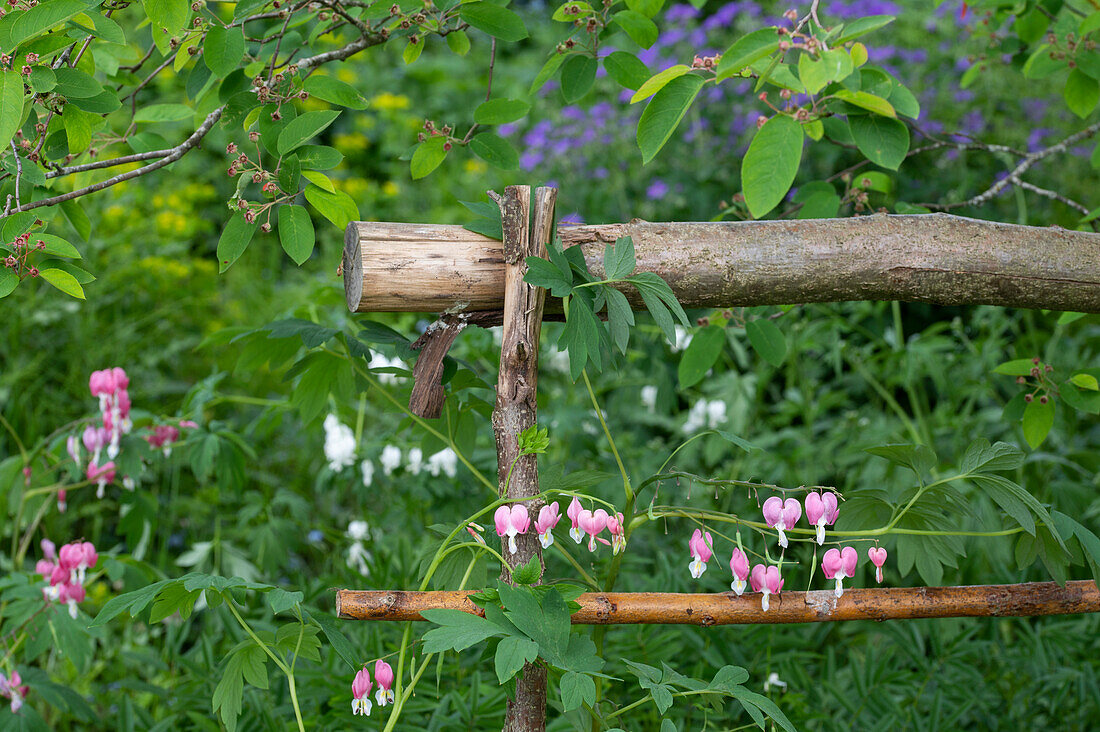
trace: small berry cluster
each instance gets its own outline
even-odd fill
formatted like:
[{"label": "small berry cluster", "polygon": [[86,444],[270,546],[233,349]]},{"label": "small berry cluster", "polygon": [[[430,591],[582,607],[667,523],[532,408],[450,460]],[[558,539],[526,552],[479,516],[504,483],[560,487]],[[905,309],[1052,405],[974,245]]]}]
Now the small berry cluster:
[{"label": "small berry cluster", "polygon": [[[33,234],[28,232],[18,236],[4,247],[11,252],[3,260],[3,265],[7,268],[14,270],[21,280],[27,277],[38,277],[40,273],[38,267],[29,261],[32,253],[40,252],[46,250],[46,243],[40,239],[32,239]],[[36,225],[41,226],[43,222],[37,219]]]},{"label": "small berry cluster", "polygon": [[270,212],[274,203],[280,200],[281,189],[276,181],[277,172],[268,171],[262,166],[261,152],[258,144],[262,135],[257,131],[250,131],[249,141],[256,144],[256,157],[254,162],[246,153],[242,152],[235,143],[229,143],[226,148],[226,154],[234,156],[227,171],[228,177],[236,177],[242,174],[248,175],[253,183],[261,184],[262,193],[272,201],[265,203],[253,203],[236,195],[229,204],[230,208],[241,211],[246,222],[254,223],[261,214],[268,212],[268,219],[260,227],[263,232],[271,231]]},{"label": "small berry cluster", "polygon": [[1024,395],[1024,400],[1029,403],[1037,398],[1040,404],[1047,404],[1050,398],[1049,393],[1055,390],[1055,386],[1048,376],[1054,370],[1053,366],[1043,363],[1037,356],[1032,359],[1032,366],[1029,376],[1034,381],[1029,382],[1028,377],[1018,376],[1016,380],[1019,385],[1031,385],[1032,390]]},{"label": "small berry cluster", "polygon": [[418,141],[423,142],[431,137],[444,136],[446,140],[443,146],[444,152],[450,152],[456,139],[452,137],[453,128],[449,125],[445,125],[441,127],[436,127],[435,123],[431,120],[426,120],[423,126],[425,131],[418,133]]}]

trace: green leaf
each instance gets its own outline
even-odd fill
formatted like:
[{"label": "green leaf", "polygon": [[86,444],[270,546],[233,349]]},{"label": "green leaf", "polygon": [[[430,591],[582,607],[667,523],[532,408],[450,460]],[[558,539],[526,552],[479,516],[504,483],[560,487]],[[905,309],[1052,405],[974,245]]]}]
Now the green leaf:
[{"label": "green leaf", "polygon": [[318,625],[329,641],[331,647],[347,664],[351,669],[355,670],[360,666],[357,662],[357,652],[351,643],[339,628],[336,621],[331,617],[322,613],[314,611],[309,613],[310,619]]},{"label": "green leaf", "polygon": [[654,22],[641,13],[629,9],[616,12],[612,17],[613,21],[637,44],[643,48],[649,49],[658,38],[658,29]]},{"label": "green leaf", "polygon": [[313,225],[308,212],[303,206],[286,204],[279,207],[278,223],[280,242],[284,250],[298,266],[302,265],[309,257],[314,249],[315,241],[315,234]]},{"label": "green leaf", "polygon": [[[315,171],[301,171],[299,166],[299,175],[304,178],[314,186],[323,190],[329,193],[335,193],[335,188],[330,178],[322,173]],[[297,156],[291,156],[296,160]]]},{"label": "green leaf", "polygon": [[48,0],[30,8],[15,18],[10,27],[10,48],[13,48],[53,27],[58,25],[88,9],[88,3],[78,0]]},{"label": "green leaf", "polygon": [[1067,78],[1064,89],[1064,97],[1067,105],[1074,114],[1083,119],[1090,115],[1100,100],[1100,82],[1083,73],[1079,68],[1073,68]]},{"label": "green leaf", "polygon": [[852,73],[853,67],[850,55],[842,49],[835,49],[822,54],[821,58],[815,60],[810,55],[805,53],[800,56],[798,64],[799,79],[810,94],[816,94],[828,84],[845,78]]},{"label": "green leaf", "polygon": [[997,442],[991,446],[983,437],[973,441],[968,447],[960,463],[961,472],[967,474],[1015,469],[1022,465],[1024,460],[1024,453],[1017,446],[1002,442]]},{"label": "green leaf", "polygon": [[246,223],[242,213],[234,213],[226,225],[219,239],[216,252],[219,265],[219,273],[225,272],[242,255],[249,245],[258,226],[258,222]]},{"label": "green leaf", "polygon": [[1048,398],[1045,404],[1038,398],[1034,398],[1026,407],[1023,418],[1023,433],[1028,445],[1034,449],[1040,446],[1045,440],[1053,425],[1055,413],[1054,401]]},{"label": "green leaf", "polygon": [[515,636],[509,636],[502,639],[498,644],[495,655],[495,669],[499,683],[503,685],[524,667],[524,663],[533,662],[537,659],[539,647],[537,643],[527,638]]},{"label": "green leaf", "polygon": [[426,39],[421,38],[409,40],[404,49],[402,55],[404,63],[407,65],[414,63],[420,56],[426,43]]},{"label": "green leaf", "polygon": [[636,255],[632,237],[626,236],[617,239],[614,245],[608,243],[605,247],[603,260],[605,275],[605,279],[615,281],[623,279],[631,275],[636,267]]},{"label": "green leaf", "polygon": [[559,689],[564,709],[567,712],[577,709],[586,704],[590,706],[595,703],[596,689],[593,677],[573,671],[569,671],[562,676],[559,685]]},{"label": "green leaf", "polygon": [[290,121],[279,133],[277,147],[280,156],[286,155],[317,135],[331,125],[339,115],[341,111],[311,111],[303,114]]},{"label": "green leaf", "polygon": [[185,105],[172,103],[151,105],[139,108],[134,117],[134,121],[147,123],[172,122],[188,119],[194,116],[195,110]]},{"label": "green leaf", "polygon": [[19,284],[19,277],[10,269],[6,267],[0,267],[0,298],[6,297],[12,293]]},{"label": "green leaf", "polygon": [[886,117],[896,117],[896,112],[887,100],[864,91],[854,91],[847,89],[840,89],[835,92],[836,97],[855,106]]},{"label": "green leaf", "polygon": [[1041,505],[1028,493],[1015,483],[1001,476],[993,475],[980,475],[970,479],[977,485],[1004,511],[1016,521],[1028,534],[1035,535],[1035,525],[1033,513],[1036,509],[1042,510]]},{"label": "green leaf", "polygon": [[643,157],[643,164],[652,161],[669,139],[683,118],[705,82],[702,77],[692,74],[688,74],[673,79],[656,93],[644,110],[639,121],[637,131],[637,141]]},{"label": "green leaf", "polygon": [[899,120],[875,115],[851,115],[849,119],[849,127],[859,149],[871,162],[886,168],[896,170],[905,159],[909,148],[909,134],[907,126]]},{"label": "green leaf", "polygon": [[1070,382],[1081,389],[1095,391],[1100,390],[1100,380],[1095,376],[1088,373],[1080,372],[1070,376]]},{"label": "green leaf", "polygon": [[357,110],[365,109],[368,105],[367,101],[353,86],[333,77],[314,74],[306,79],[303,88],[309,95],[330,103]]},{"label": "green leaf", "polygon": [[575,54],[570,56],[563,64],[561,72],[561,84],[562,96],[567,103],[572,103],[583,97],[591,88],[594,82],[598,66],[596,59],[585,55]]},{"label": "green leaf", "polygon": [[303,145],[295,151],[302,169],[319,170],[329,170],[338,166],[345,156],[333,147],[319,145]]},{"label": "green leaf", "polygon": [[523,280],[532,285],[545,288],[555,297],[566,297],[572,290],[572,277],[550,262],[537,257],[527,257],[526,262],[528,270]]},{"label": "green leaf", "polygon": [[767,27],[752,32],[734,42],[721,57],[717,69],[717,80],[721,81],[738,73],[751,64],[769,55],[778,49],[779,38],[776,27]]},{"label": "green leaf", "polygon": [[70,243],[61,237],[49,234],[39,233],[31,235],[30,244],[35,247],[40,242],[45,245],[42,251],[46,254],[54,256],[80,259],[81,255],[77,249]]},{"label": "green leaf", "polygon": [[230,656],[225,669],[212,697],[212,708],[214,712],[218,713],[228,732],[235,732],[239,715],[241,710],[243,697],[244,679],[243,667],[245,663],[245,659],[239,651]]},{"label": "green leaf", "polygon": [[245,53],[245,41],[242,27],[238,26],[234,28],[215,24],[208,31],[202,45],[204,62],[214,75],[220,78],[226,77],[240,65]]},{"label": "green leaf", "polygon": [[80,70],[63,66],[54,70],[56,81],[56,85],[53,91],[60,96],[76,98],[88,98],[97,96],[104,91],[102,85],[91,76]]},{"label": "green leaf", "polygon": [[664,5],[664,0],[627,0],[626,4],[630,9],[638,12],[648,18],[652,18],[658,14]]},{"label": "green leaf", "polygon": [[448,153],[443,149],[446,142],[445,136],[432,136],[418,145],[412,156],[410,164],[411,178],[416,179],[424,178],[442,163]]},{"label": "green leaf", "polygon": [[57,82],[57,77],[53,70],[47,66],[35,66],[27,80],[32,90],[38,93],[45,93],[55,89]]},{"label": "green leaf", "polygon": [[22,120],[23,100],[23,81],[18,71],[2,71],[0,75],[0,145],[0,149],[6,150],[10,147],[9,143],[18,129]]},{"label": "green leaf", "polygon": [[539,557],[535,554],[526,564],[515,567],[512,573],[512,578],[515,583],[523,585],[532,585],[537,583],[542,574],[542,569]]},{"label": "green leaf", "polygon": [[421,616],[440,627],[429,630],[422,638],[422,653],[435,653],[448,650],[461,651],[489,638],[503,633],[503,629],[487,619],[458,610],[446,609],[421,611]]},{"label": "green leaf", "polygon": [[470,51],[470,42],[466,33],[461,30],[456,30],[449,33],[446,38],[448,46],[454,53],[460,56],[464,56]]},{"label": "green leaf", "polygon": [[635,324],[635,320],[632,309],[624,294],[618,290],[608,287],[606,294],[609,333],[613,344],[619,351],[625,355],[629,340],[630,330]]},{"label": "green leaf", "polygon": [[564,62],[568,56],[564,54],[559,54],[554,52],[544,64],[533,81],[528,91],[528,95],[532,96],[548,81]]},{"label": "green leaf", "polygon": [[1031,374],[1031,370],[1037,366],[1031,359],[1015,359],[1001,364],[993,369],[993,373],[1014,376],[1027,376]]},{"label": "green leaf", "polygon": [[764,124],[753,138],[742,162],[741,179],[746,203],[753,218],[760,218],[772,210],[783,200],[794,180],[801,161],[803,142],[802,126],[791,118],[783,115],[777,115]]},{"label": "green leaf", "polygon": [[152,33],[154,37],[165,34],[159,32],[162,28],[166,30],[168,35],[173,35],[187,24],[190,17],[190,3],[186,0],[144,0],[145,11],[153,25],[154,29]]},{"label": "green leaf", "polygon": [[864,449],[870,454],[885,458],[893,463],[911,469],[919,478],[925,475],[939,462],[935,453],[930,447],[922,445],[900,444],[889,444]]},{"label": "green leaf", "polygon": [[629,89],[636,90],[649,79],[651,75],[645,64],[630,52],[616,51],[603,59],[603,65],[609,76],[622,87]]},{"label": "green leaf", "polygon": [[469,144],[470,150],[479,157],[494,166],[503,170],[516,170],[519,166],[519,155],[510,142],[493,132],[483,132],[471,139]]},{"label": "green leaf", "polygon": [[298,591],[291,592],[277,587],[267,593],[267,601],[273,613],[278,614],[286,611],[301,603],[304,596],[302,592]]},{"label": "green leaf", "polygon": [[727,341],[724,328],[716,325],[709,325],[695,334],[681,357],[678,368],[679,383],[681,388],[687,388],[699,382],[714,365],[723,351]]},{"label": "green leaf", "polygon": [[762,711],[782,728],[788,732],[797,732],[796,728],[773,701],[767,697],[748,690],[742,687],[732,694],[747,710],[750,705],[756,707]]},{"label": "green leaf", "polygon": [[685,65],[681,64],[672,66],[650,77],[637,87],[637,92],[631,97],[631,104],[635,103],[650,97],[657,93],[672,81],[689,73],[691,69]]},{"label": "green leaf", "polygon": [[918,118],[920,114],[920,106],[918,101],[911,91],[897,82],[892,88],[888,97],[888,100],[895,109],[898,114],[914,119]]},{"label": "green leaf", "polygon": [[462,4],[460,12],[460,16],[463,21],[497,39],[508,42],[515,42],[528,37],[528,32],[520,16],[514,12],[491,2],[479,1]]},{"label": "green leaf", "polygon": [[343,232],[351,221],[358,220],[359,216],[358,208],[351,196],[342,191],[327,191],[315,185],[306,186],[304,194],[307,201],[323,216]]},{"label": "green leaf", "polygon": [[494,125],[510,123],[523,118],[530,111],[530,104],[522,100],[501,98],[487,101],[478,106],[474,112],[475,122],[479,124]]},{"label": "green leaf", "polygon": [[858,18],[844,27],[840,36],[830,42],[834,47],[883,27],[895,20],[895,16],[883,15]]},{"label": "green leaf", "polygon": [[785,339],[779,327],[770,319],[760,318],[746,323],[746,332],[753,348],[767,362],[776,367],[782,366],[787,354],[787,347]]},{"label": "green leaf", "polygon": [[731,665],[727,665],[720,668],[708,685],[708,688],[724,692],[729,693],[749,679],[749,674],[747,670],[741,667]]},{"label": "green leaf", "polygon": [[40,277],[47,282],[62,292],[75,298],[83,300],[85,297],[84,292],[80,284],[72,274],[61,269],[53,268],[40,270]]}]

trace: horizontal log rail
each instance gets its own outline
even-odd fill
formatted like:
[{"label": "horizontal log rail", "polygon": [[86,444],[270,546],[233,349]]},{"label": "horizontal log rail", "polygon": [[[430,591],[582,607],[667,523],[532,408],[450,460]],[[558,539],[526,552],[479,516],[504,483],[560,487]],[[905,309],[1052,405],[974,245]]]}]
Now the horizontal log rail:
[{"label": "horizontal log rail", "polygon": [[[706,594],[646,593],[583,593],[578,599],[581,607],[572,617],[573,624],[686,624],[704,626],[736,624],[779,624],[840,621],[965,617],[1039,616],[1100,612],[1100,591],[1093,581],[1069,581],[1064,587],[1052,582],[977,586],[847,589],[839,600],[832,591],[784,592],[772,599],[769,611],[762,611],[758,594],[748,593],[739,597],[732,593]],[[424,620],[419,613],[424,610],[453,609],[484,615],[468,598],[470,591],[433,591],[339,590],[336,599],[336,612],[341,619],[407,621]]]},{"label": "horizontal log rail", "polygon": [[[684,307],[720,307],[870,300],[916,301],[944,305],[980,304],[1100,313],[1100,234],[990,222],[943,214],[919,215],[876,215],[842,219],[691,223],[637,223],[557,227],[564,246],[582,246],[591,271],[602,274],[603,245],[629,234],[635,242],[639,271],[655,272],[667,280]],[[503,305],[505,267],[500,242],[453,225],[352,222],[346,229],[343,272],[347,305],[353,311],[441,312],[446,311],[500,311]],[[642,304],[632,286],[622,288],[635,308]],[[561,304],[547,301],[548,310]]]}]

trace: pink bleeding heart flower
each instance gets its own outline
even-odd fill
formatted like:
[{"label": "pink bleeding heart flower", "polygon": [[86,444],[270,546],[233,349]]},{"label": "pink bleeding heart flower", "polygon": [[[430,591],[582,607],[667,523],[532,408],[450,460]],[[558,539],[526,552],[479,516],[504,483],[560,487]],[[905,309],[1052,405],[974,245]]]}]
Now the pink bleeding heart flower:
[{"label": "pink bleeding heart flower", "polygon": [[695,579],[699,579],[706,569],[706,565],[713,553],[713,540],[710,532],[704,532],[700,529],[696,529],[689,541],[689,550],[693,558],[689,565],[690,574]]},{"label": "pink bleeding heart flower", "polygon": [[613,516],[609,516],[607,523],[607,527],[611,537],[611,543],[613,554],[618,554],[625,549],[626,542],[625,531],[625,520],[622,513],[617,513]]},{"label": "pink bleeding heart flower", "polygon": [[81,463],[81,455],[80,446],[81,440],[75,435],[71,435],[67,437],[66,446],[68,454],[75,464],[79,467]]},{"label": "pink bleeding heart flower", "polygon": [[[580,529],[589,535],[588,547],[591,553],[595,551],[598,534],[606,528],[608,524],[609,515],[605,509],[599,508],[594,511],[582,510],[578,517],[578,522]],[[608,544],[607,540],[599,539],[602,543]]]},{"label": "pink bleeding heart flower", "polygon": [[124,369],[120,367],[115,367],[111,370],[116,390],[125,390],[129,388],[130,381]]},{"label": "pink bleeding heart flower", "polygon": [[835,597],[840,598],[843,594],[842,580],[854,577],[859,555],[853,547],[845,547],[839,550],[834,547],[826,552],[822,561],[822,568],[826,579],[836,579]]},{"label": "pink bleeding heart flower", "polygon": [[883,566],[887,559],[887,550],[882,547],[873,547],[868,549],[868,557],[876,568],[876,581],[880,584],[883,580]]},{"label": "pink bleeding heart flower", "polygon": [[92,396],[105,396],[114,392],[114,380],[109,370],[99,370],[92,372],[89,378],[89,388]]},{"label": "pink bleeding heart flower", "polygon": [[574,497],[567,509],[566,514],[571,521],[572,525],[569,534],[576,544],[580,544],[583,541],[584,533],[579,524],[579,516],[584,510],[577,497]]},{"label": "pink bleeding heart flower", "polygon": [[56,566],[55,564],[46,559],[40,559],[36,564],[35,570],[37,574],[40,574],[43,578],[48,580],[52,575]]},{"label": "pink bleeding heart flower", "polygon": [[56,546],[52,541],[47,538],[43,538],[40,543],[40,547],[43,553],[44,558],[50,561],[56,563],[57,559]]},{"label": "pink bleeding heart flower", "polygon": [[152,433],[145,438],[152,448],[162,448],[164,453],[165,457],[169,456],[171,451],[171,444],[179,440],[180,432],[177,427],[170,425],[156,425]]},{"label": "pink bleeding heart flower", "polygon": [[778,567],[761,564],[756,564],[752,570],[750,580],[751,586],[754,592],[758,592],[762,594],[761,602],[762,610],[769,611],[769,599],[771,594],[780,594],[784,581],[780,576]]},{"label": "pink bleeding heart flower", "polygon": [[736,547],[733,551],[730,562],[730,568],[734,578],[731,584],[731,588],[738,596],[742,595],[746,587],[750,574],[750,567],[748,558],[744,551]]},{"label": "pink bleeding heart flower", "polygon": [[832,492],[821,493],[817,492],[810,492],[805,499],[805,509],[807,521],[817,529],[816,539],[819,545],[823,545],[826,525],[833,525],[837,519],[839,514],[838,505],[836,497]]},{"label": "pink bleeding heart flower", "polygon": [[552,531],[560,520],[560,510],[556,501],[543,506],[540,510],[538,517],[535,523],[535,529],[540,541],[541,546],[545,549],[551,546],[554,542]]},{"label": "pink bleeding heart flower", "polygon": [[71,583],[64,583],[59,586],[58,599],[59,601],[68,605],[69,609],[69,613],[72,618],[76,619],[78,614],[77,607],[79,603],[83,602],[86,596],[85,588],[81,584]]},{"label": "pink bleeding heart flower", "polygon": [[508,536],[509,546],[510,553],[515,554],[517,550],[517,545],[515,539],[516,535],[525,534],[530,524],[530,520],[526,506],[522,504],[515,504],[510,507],[501,505],[496,511],[494,517],[497,532],[500,537]]},{"label": "pink bleeding heart flower", "polygon": [[789,497],[786,501],[774,495],[765,501],[761,509],[767,525],[777,529],[779,538],[779,545],[784,548],[788,547],[788,542],[785,531],[794,527],[802,514],[802,507],[798,500]]},{"label": "pink bleeding heart flower", "polygon": [[109,461],[102,466],[98,466],[94,460],[88,464],[86,471],[86,480],[97,482],[97,498],[103,498],[106,485],[114,481],[116,474],[116,468],[113,461]]},{"label": "pink bleeding heart flower", "polygon": [[57,505],[59,513],[64,513],[67,509],[67,490],[63,488],[58,490],[56,495]]},{"label": "pink bleeding heart flower", "polygon": [[82,441],[86,449],[94,454],[93,461],[98,460],[98,454],[109,441],[109,433],[105,428],[88,425],[82,433]]},{"label": "pink bleeding heart flower", "polygon": [[29,690],[28,686],[22,684],[22,680],[18,671],[13,670],[10,677],[6,676],[0,671],[0,696],[10,698],[10,707],[12,714],[16,714],[23,705],[23,701]]},{"label": "pink bleeding heart flower", "polygon": [[392,685],[394,680],[394,674],[390,664],[378,658],[375,665],[375,679],[379,686],[375,698],[377,703],[380,707],[384,707],[388,704],[393,703],[395,697],[392,689]]},{"label": "pink bleeding heart flower", "polygon": [[372,684],[369,674],[365,666],[357,672],[353,680],[352,687],[353,698],[352,705],[353,715],[360,715],[369,716],[372,709],[373,705],[369,698],[369,694]]}]

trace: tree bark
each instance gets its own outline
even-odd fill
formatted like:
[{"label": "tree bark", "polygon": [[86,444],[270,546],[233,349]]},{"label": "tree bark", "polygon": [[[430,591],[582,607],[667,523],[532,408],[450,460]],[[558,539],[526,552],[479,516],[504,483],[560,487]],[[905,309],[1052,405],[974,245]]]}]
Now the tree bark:
[{"label": "tree bark", "polygon": [[[503,333],[496,403],[492,417],[497,449],[499,494],[527,506],[532,525],[543,502],[529,499],[539,493],[536,457],[532,455],[519,457],[518,434],[535,424],[538,351],[545,291],[524,282],[527,256],[546,256],[546,246],[552,227],[556,189],[537,188],[534,225],[530,225],[530,188],[526,186],[508,186],[503,197],[492,194],[501,209],[504,234]],[[516,678],[515,695],[507,704],[504,732],[542,732],[545,728],[547,678],[545,665],[528,662]],[[511,570],[535,557],[541,562],[541,548],[535,531],[516,536],[517,551],[513,554],[508,551],[507,542],[502,541],[502,553],[509,565],[502,569],[502,579],[511,583]]]},{"label": "tree bark", "polygon": [[[1069,581],[1063,588],[1053,582],[981,586],[847,589],[838,600],[832,590],[785,592],[772,598],[769,611],[761,610],[759,595],[752,592],[739,597],[730,592],[714,594],[633,593],[584,593],[577,599],[581,607],[572,617],[573,624],[687,624],[703,626],[735,624],[776,624],[841,621],[963,617],[1035,616],[1100,612],[1100,591],[1093,581]],[[422,620],[422,610],[448,608],[482,615],[482,610],[467,599],[470,592],[437,591],[427,592],[339,590],[337,598],[337,615],[350,619],[399,621]]]},{"label": "tree bark", "polygon": [[[564,246],[582,246],[591,271],[602,274],[603,245],[627,234],[634,239],[640,271],[652,271],[664,277],[685,307],[718,307],[868,300],[902,300],[948,305],[981,304],[1100,313],[1100,234],[989,222],[942,214],[920,215],[876,215],[844,219],[702,223],[639,223],[558,227]],[[393,311],[500,310],[503,306],[505,271],[502,243],[455,226],[352,222],[345,233],[344,272],[347,305],[353,312]],[[633,286],[622,287],[634,307],[642,305]]]}]

